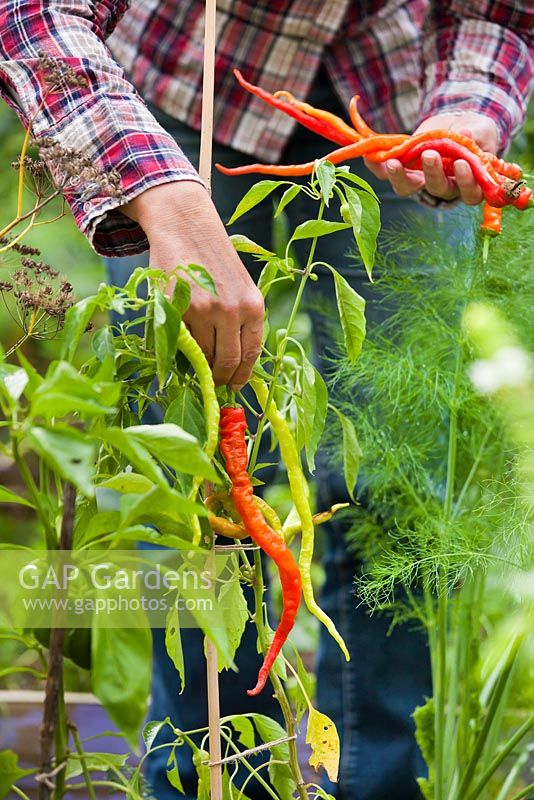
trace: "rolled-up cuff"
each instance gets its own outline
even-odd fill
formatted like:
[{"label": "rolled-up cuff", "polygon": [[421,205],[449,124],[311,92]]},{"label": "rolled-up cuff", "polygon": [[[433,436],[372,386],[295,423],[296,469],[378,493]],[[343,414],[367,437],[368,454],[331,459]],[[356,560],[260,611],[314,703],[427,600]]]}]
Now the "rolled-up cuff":
[{"label": "rolled-up cuff", "polygon": [[[38,142],[52,138],[61,148],[70,149],[88,159],[102,173],[116,172],[120,180],[121,196],[113,196],[96,182],[94,187],[87,187],[82,180],[64,192],[77,224],[99,254],[110,257],[132,255],[145,251],[148,245],[145,234],[139,225],[121,213],[120,207],[150,188],[168,182],[190,180],[202,183],[199,175],[171,136],[158,123],[138,96],[115,96],[95,94],[81,108],[77,108],[38,137]],[[54,159],[47,160],[47,146],[42,148],[42,156],[57,184],[62,187],[61,165]]]},{"label": "rolled-up cuff", "polygon": [[444,82],[426,94],[422,108],[419,123],[437,114],[472,112],[481,114],[493,120],[497,126],[499,141],[499,153],[506,151],[512,136],[519,128],[523,120],[523,112],[514,99],[498,86],[491,85],[484,81],[471,79],[463,81],[457,80]]}]

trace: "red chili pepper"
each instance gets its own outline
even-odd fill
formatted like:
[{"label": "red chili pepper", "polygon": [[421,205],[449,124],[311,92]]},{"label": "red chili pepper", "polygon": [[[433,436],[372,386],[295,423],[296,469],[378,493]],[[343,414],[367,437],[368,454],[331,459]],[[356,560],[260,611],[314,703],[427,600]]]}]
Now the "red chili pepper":
[{"label": "red chili pepper", "polygon": [[255,85],[245,80],[240,71],[234,68],[234,74],[241,86],[247,91],[261,99],[271,106],[280,110],[292,117],[305,127],[317,133],[327,139],[341,145],[345,145],[360,139],[359,133],[354,131],[339,118],[332,114],[318,110],[307,104],[296,100],[289,92],[280,92],[274,95]]},{"label": "red chili pepper", "polygon": [[491,236],[498,236],[502,231],[502,220],[503,208],[496,208],[485,202],[483,205],[483,219],[480,228],[482,232]]},{"label": "red chili pepper", "polygon": [[247,471],[248,457],[245,436],[247,425],[243,407],[225,407],[221,409],[220,424],[220,449],[225,461],[227,471],[232,483],[231,493],[236,508],[242,520],[247,533],[276,564],[279,570],[283,597],[283,609],[280,621],[259,673],[257,683],[254,689],[248,691],[249,695],[258,695],[265,686],[269,672],[290,632],[294,625],[302,594],[302,582],[299,569],[291,551],[287,546],[283,538],[277,535],[267,523],[261,511],[254,502],[252,485]]},{"label": "red chili pepper", "polygon": [[[390,157],[398,158],[404,164],[408,164],[420,158],[425,151],[429,149],[437,151],[441,156],[451,158],[455,160],[460,159],[465,160],[469,165],[477,182],[483,191],[486,202],[495,207],[502,207],[506,205],[513,205],[521,209],[526,208],[529,203],[532,191],[518,182],[513,182],[508,179],[500,181],[493,176],[487,166],[474,151],[448,137],[419,141],[403,153],[393,155],[394,150],[390,151]],[[398,152],[402,148],[396,148]],[[418,137],[413,137],[414,141]]]}]

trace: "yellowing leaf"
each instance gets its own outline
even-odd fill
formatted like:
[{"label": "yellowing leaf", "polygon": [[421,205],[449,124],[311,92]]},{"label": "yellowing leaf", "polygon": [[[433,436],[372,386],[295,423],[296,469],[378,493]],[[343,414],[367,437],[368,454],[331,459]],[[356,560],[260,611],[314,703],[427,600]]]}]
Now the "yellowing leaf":
[{"label": "yellowing leaf", "polygon": [[340,756],[340,743],[338,733],[335,725],[329,717],[311,708],[308,722],[306,742],[311,745],[312,751],[309,762],[314,769],[323,766],[331,782],[337,782]]}]

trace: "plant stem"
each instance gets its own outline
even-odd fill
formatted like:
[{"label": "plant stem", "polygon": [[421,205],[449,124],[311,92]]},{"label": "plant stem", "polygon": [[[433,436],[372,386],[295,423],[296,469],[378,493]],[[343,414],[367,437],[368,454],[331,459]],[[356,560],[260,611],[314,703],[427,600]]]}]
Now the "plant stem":
[{"label": "plant stem", "polygon": [[[282,361],[296,316],[299,310],[305,288],[311,273],[318,237],[312,240],[306,266],[303,273],[286,328],[285,334],[278,345],[274,366],[265,407],[259,421],[249,462],[249,471],[252,475],[257,461],[262,435],[277,385],[277,380],[280,372]],[[325,204],[321,201],[318,213],[317,219],[321,220],[324,212]]]},{"label": "plant stem", "polygon": [[15,785],[11,785],[10,790],[13,792],[23,800],[30,800],[30,799],[20,788]]},{"label": "plant stem", "polygon": [[[438,594],[437,629],[437,662],[436,677],[437,677],[434,727],[435,731],[435,776],[436,800],[443,800],[446,783],[444,773],[445,768],[444,759],[444,746],[446,711],[447,677],[447,642],[448,620],[448,585],[446,569],[443,565],[439,567]],[[457,454],[458,414],[456,406],[462,365],[463,361],[461,341],[457,348],[452,402],[450,412],[445,496],[444,501],[444,517],[446,522],[450,521],[451,517],[454,494]],[[449,709],[449,713],[455,713],[454,709]]]},{"label": "plant stem", "polygon": [[75,745],[79,758],[83,776],[86,784],[87,790],[90,800],[96,800],[96,797],[90,774],[88,769],[82,744],[77,727],[74,723],[69,722],[68,726],[71,731]]},{"label": "plant stem", "polygon": [[527,719],[499,752],[495,756],[488,768],[483,774],[473,790],[469,795],[467,800],[476,800],[489,780],[500,765],[513,750],[515,747],[534,725],[534,714]]},{"label": "plant stem", "polygon": [[[57,703],[56,722],[54,735],[55,753],[55,764],[65,764],[68,757],[68,733],[64,693],[63,674],[62,668],[59,677],[59,686]],[[62,800],[65,790],[65,768],[57,773],[55,785],[54,796],[55,800]]]},{"label": "plant stem", "polygon": [[[255,604],[255,619],[261,648],[264,653],[268,650],[268,644],[263,615],[263,596],[264,584],[260,551],[254,551],[254,573],[253,585]],[[273,668],[269,676],[274,689],[276,698],[281,708],[286,726],[286,731],[289,737],[296,736],[296,727],[290,705],[281,680]],[[296,738],[288,741],[289,757],[289,764],[294,777],[299,798],[303,800],[308,800],[308,797],[298,758]]]},{"label": "plant stem", "polygon": [[534,792],[534,783],[531,783],[514,796],[511,800],[524,800],[522,799],[528,800],[529,796],[531,796],[531,792]]},{"label": "plant stem", "polygon": [[[257,772],[247,759],[245,757],[239,761],[251,774],[247,779],[248,781],[253,774],[258,781],[270,796],[276,800],[280,800],[279,796],[275,792]],[[239,749],[233,741],[231,737],[222,730],[221,731],[221,737],[227,742],[230,747],[236,754],[240,752]]]},{"label": "plant stem", "polygon": [[18,448],[18,442],[13,437],[12,447],[13,457],[18,468],[22,479],[31,496],[32,501],[35,507],[45,533],[45,543],[47,548],[51,550],[56,549],[57,544],[56,537],[56,533],[48,517],[41,504],[37,487],[29,469],[23,457],[21,457]]},{"label": "plant stem", "polygon": [[457,800],[464,800],[467,796],[467,791],[471,784],[496,713],[499,707],[504,692],[512,671],[517,653],[521,643],[520,637],[516,637],[511,647],[510,652],[505,665],[496,683],[482,727],[476,739],[474,747],[457,793]]},{"label": "plant stem", "polygon": [[31,217],[40,211],[54,199],[60,195],[60,191],[56,190],[42,201],[35,206],[29,211],[19,217],[16,217],[1,230],[0,231],[0,238],[7,234],[21,222]]},{"label": "plant stem", "polygon": [[529,759],[529,753],[526,748],[517,758],[513,766],[508,771],[505,781],[502,786],[496,800],[507,800],[518,776],[519,776],[523,768]]}]

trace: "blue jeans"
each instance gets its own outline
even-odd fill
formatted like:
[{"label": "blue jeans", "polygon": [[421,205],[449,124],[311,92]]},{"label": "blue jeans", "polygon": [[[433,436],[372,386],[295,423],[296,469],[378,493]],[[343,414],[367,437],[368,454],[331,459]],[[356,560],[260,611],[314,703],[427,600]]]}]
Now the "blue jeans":
[{"label": "blue jeans", "polygon": [[[325,562],[326,578],[320,603],[339,628],[353,657],[347,664],[336,645],[322,627],[317,663],[317,707],[334,719],[341,738],[340,783],[335,786],[325,782],[325,788],[340,800],[416,800],[421,797],[414,776],[424,774],[424,766],[414,739],[413,710],[432,690],[426,637],[408,626],[398,626],[390,633],[388,616],[372,615],[356,599],[352,580],[359,566],[345,548],[345,523],[334,520],[327,525]],[[207,721],[203,643],[199,630],[183,630],[187,683],[181,695],[177,674],[166,653],[162,630],[153,632],[155,652],[151,719],[160,720],[169,715],[176,726],[185,731],[205,726]],[[260,660],[256,653],[256,634],[250,624],[237,657],[238,673],[221,674],[221,703],[223,715],[255,711],[279,718],[278,707],[267,689],[257,698],[248,698],[246,689],[254,685]],[[361,266],[355,268],[350,261],[355,248],[351,234],[344,232],[319,240],[316,259],[329,262],[341,270],[358,292],[366,297],[369,328],[386,312],[373,301],[373,292]],[[435,227],[446,215],[451,221],[468,212],[463,208],[444,212],[428,209],[396,196],[387,184],[376,181],[359,162],[351,167],[374,185],[380,196],[383,230],[405,225],[409,214],[425,217]],[[255,176],[226,177],[215,171],[213,178],[213,198],[223,220],[228,219],[240,198],[254,182]],[[265,201],[240,220],[234,229],[266,247],[271,247],[271,205]],[[283,160],[286,164],[309,161],[330,148],[307,130],[298,129],[288,145]],[[168,751],[162,750],[149,761],[147,774],[157,800],[183,797],[168,784],[164,770]],[[162,124],[174,135],[193,163],[198,162],[199,134],[154,109]],[[319,466],[318,495],[321,509],[346,498],[342,478]],[[107,263],[111,283],[123,284],[134,267],[148,264],[148,253],[135,259],[110,259]],[[186,747],[177,750],[182,779],[188,800],[196,798],[196,779]],[[317,81],[310,103],[343,114],[324,77]],[[317,212],[303,192],[287,209],[292,228]],[[227,147],[214,144],[214,160],[230,166],[245,163],[248,157]],[[317,309],[323,295],[326,308],[333,297],[332,280],[325,273],[312,288]],[[323,331],[316,342],[317,362],[320,366],[328,340]],[[255,795],[250,782],[246,794],[253,800],[267,797],[260,788]],[[320,315],[314,310],[314,332],[321,332]],[[253,262],[247,264],[255,276],[257,269]]]}]

